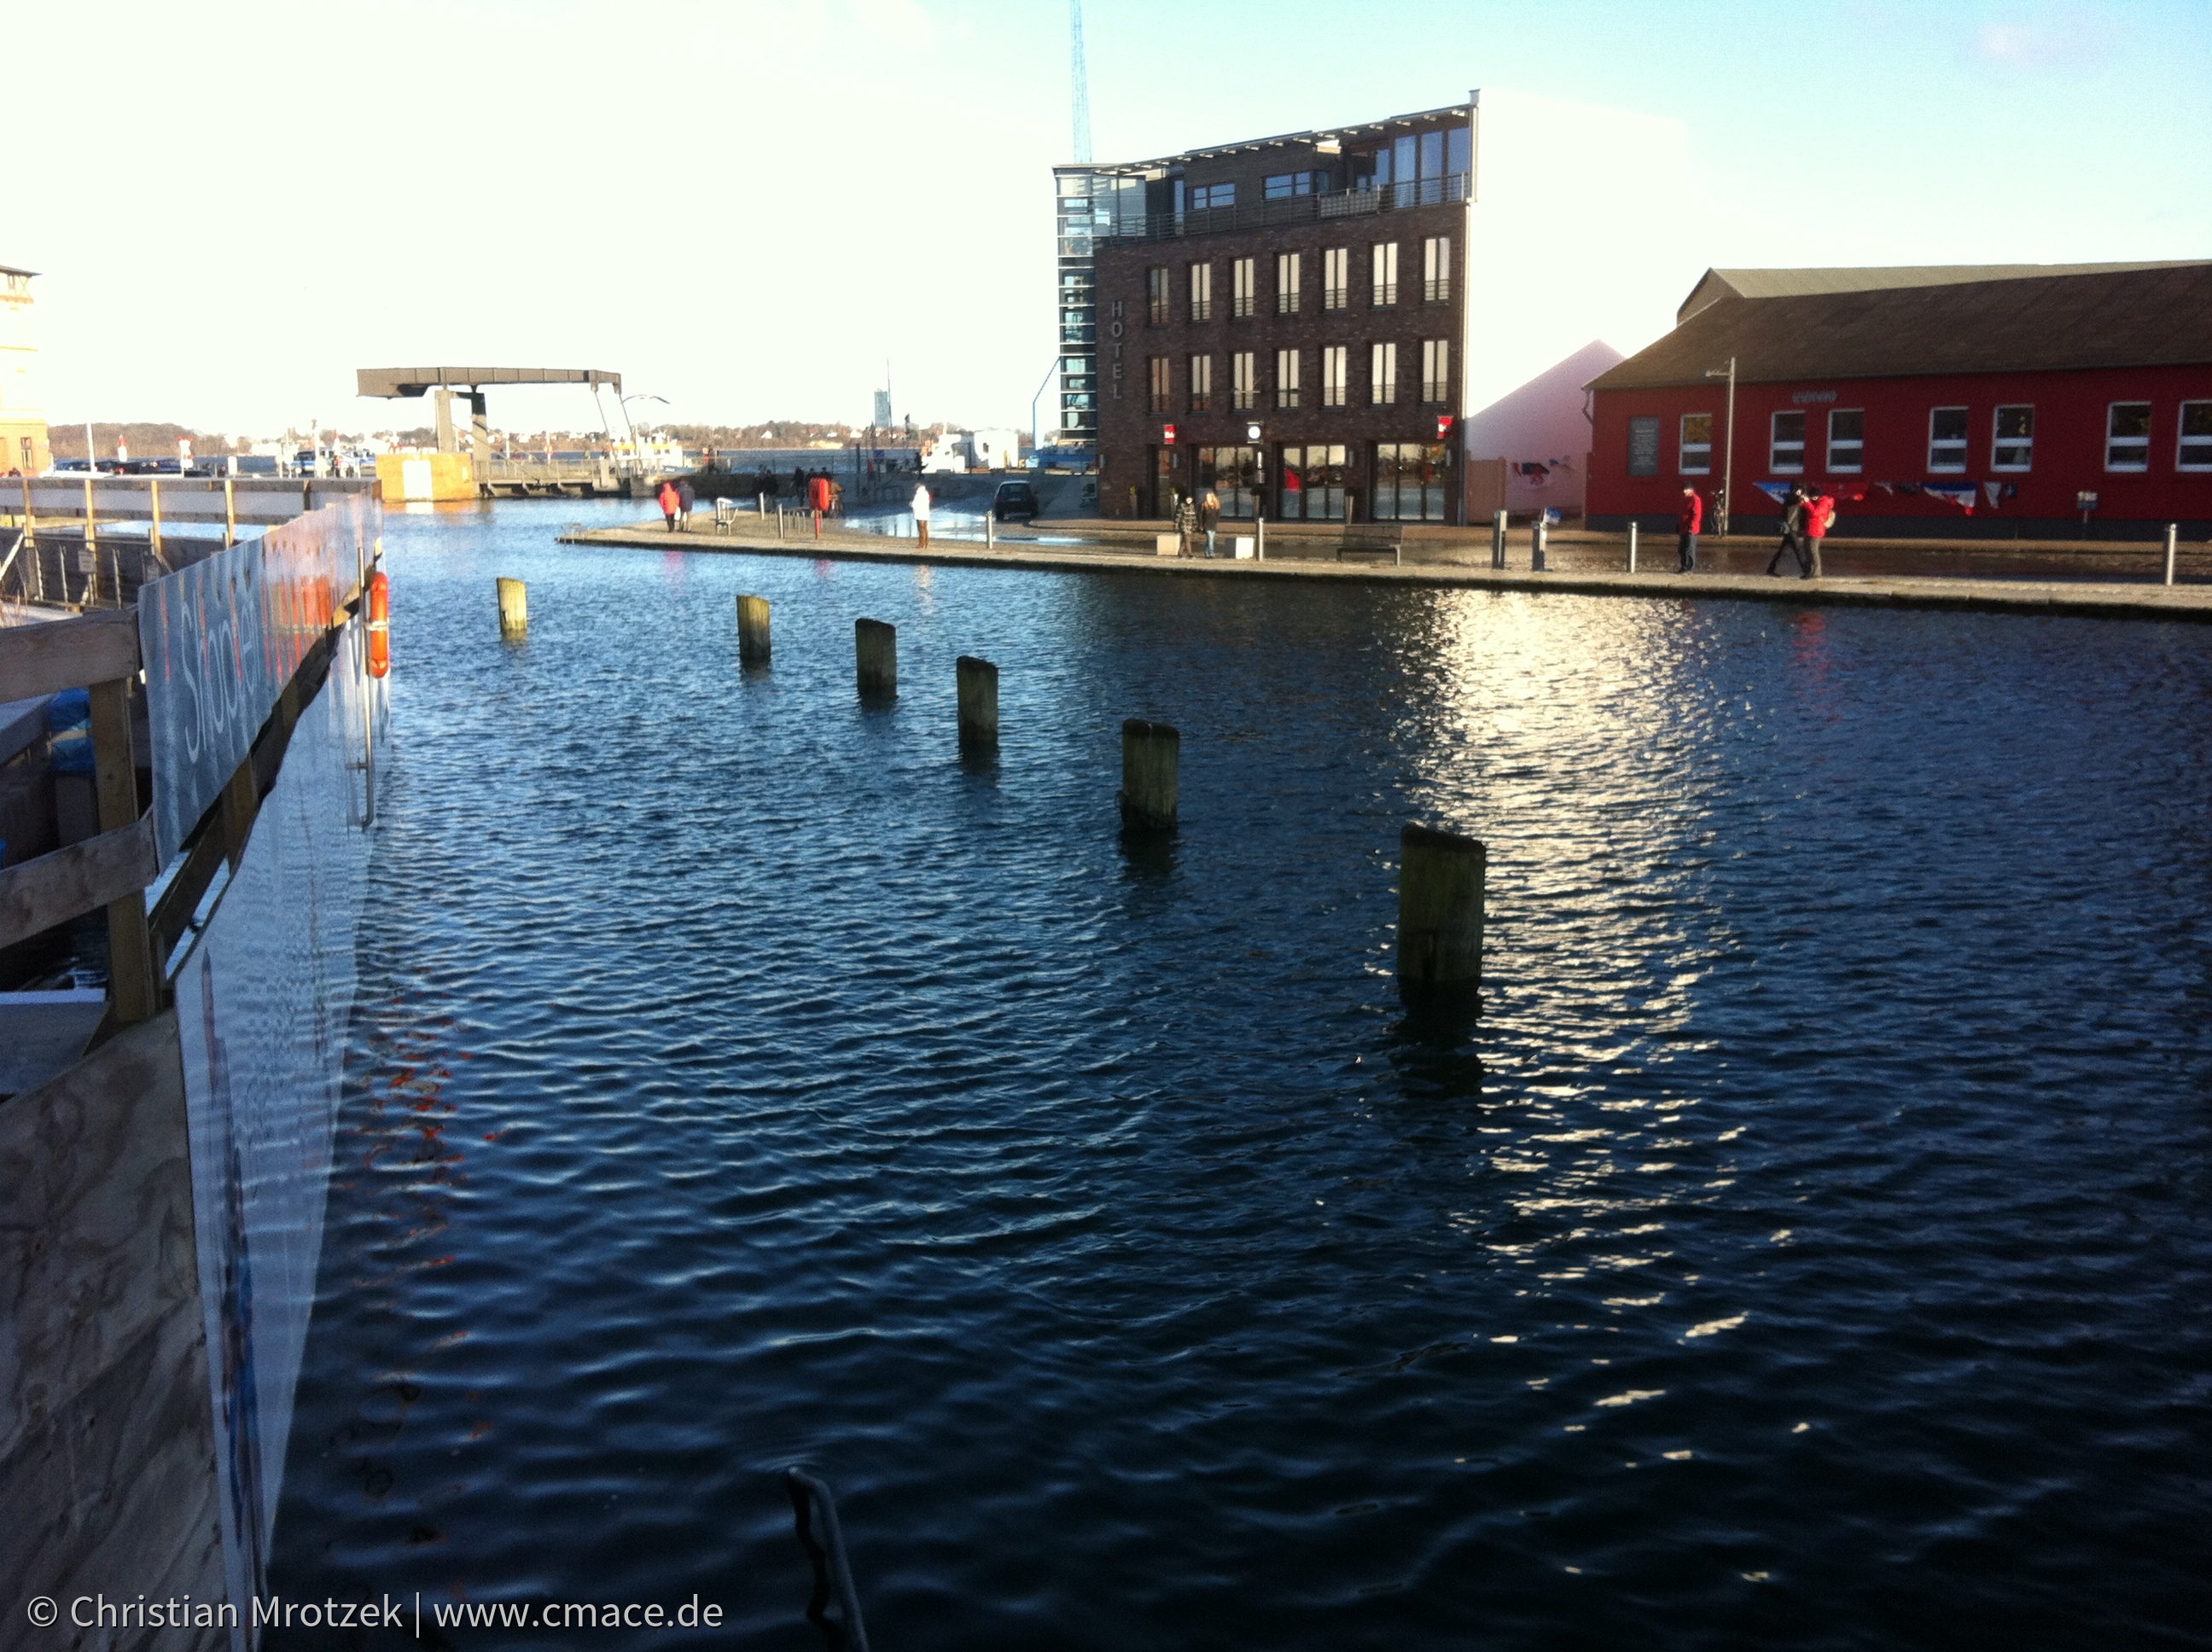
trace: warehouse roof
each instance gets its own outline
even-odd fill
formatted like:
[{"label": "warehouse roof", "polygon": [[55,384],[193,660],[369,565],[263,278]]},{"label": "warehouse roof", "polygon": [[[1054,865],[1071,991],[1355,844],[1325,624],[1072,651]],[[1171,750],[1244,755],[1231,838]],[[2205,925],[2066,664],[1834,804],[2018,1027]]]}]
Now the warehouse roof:
[{"label": "warehouse roof", "polygon": [[1864,266],[1799,269],[1709,269],[1678,309],[1677,325],[1708,305],[1729,295],[1759,298],[1967,283],[1998,280],[2165,268],[2187,260],[2063,264],[1980,264],[1923,266]]},{"label": "warehouse roof", "polygon": [[1727,295],[1699,310],[1650,346],[1590,381],[1595,389],[1622,389],[1692,384],[1735,357],[1739,381],[1751,382],[2212,363],[2212,260],[1906,286],[1770,297]]}]

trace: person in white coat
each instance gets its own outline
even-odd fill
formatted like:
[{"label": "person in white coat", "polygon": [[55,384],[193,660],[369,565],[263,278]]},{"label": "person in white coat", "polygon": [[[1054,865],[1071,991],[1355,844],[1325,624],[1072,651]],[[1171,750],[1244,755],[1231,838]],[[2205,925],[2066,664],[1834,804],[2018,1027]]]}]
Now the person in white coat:
[{"label": "person in white coat", "polygon": [[918,482],[910,503],[910,508],[915,522],[921,547],[926,549],[930,545],[929,526],[932,500],[927,484]]}]

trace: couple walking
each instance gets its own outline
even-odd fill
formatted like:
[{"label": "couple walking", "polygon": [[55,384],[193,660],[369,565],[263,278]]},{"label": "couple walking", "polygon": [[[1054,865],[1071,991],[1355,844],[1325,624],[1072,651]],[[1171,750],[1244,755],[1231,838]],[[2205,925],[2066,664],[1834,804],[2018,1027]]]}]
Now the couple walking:
[{"label": "couple walking", "polygon": [[1214,558],[1216,552],[1216,538],[1221,507],[1217,494],[1208,488],[1202,501],[1195,503],[1188,494],[1180,498],[1175,515],[1175,524],[1180,540],[1179,554],[1186,558],[1195,555],[1194,544],[1197,533],[1202,531],[1206,539],[1205,557]]},{"label": "couple walking", "polygon": [[[1831,495],[1810,495],[1802,485],[1793,485],[1784,504],[1782,539],[1765,571],[1774,575],[1784,556],[1794,554],[1804,579],[1820,577],[1820,546],[1837,515],[1837,501]],[[1704,501],[1692,486],[1685,486],[1678,520],[1678,572],[1689,573],[1696,570],[1697,544],[1704,513]]]},{"label": "couple walking", "polygon": [[1837,516],[1837,501],[1832,495],[1811,495],[1802,484],[1793,485],[1784,503],[1781,540],[1765,570],[1769,576],[1776,574],[1784,555],[1794,555],[1803,579],[1815,579],[1821,575],[1820,554],[1822,542]]}]

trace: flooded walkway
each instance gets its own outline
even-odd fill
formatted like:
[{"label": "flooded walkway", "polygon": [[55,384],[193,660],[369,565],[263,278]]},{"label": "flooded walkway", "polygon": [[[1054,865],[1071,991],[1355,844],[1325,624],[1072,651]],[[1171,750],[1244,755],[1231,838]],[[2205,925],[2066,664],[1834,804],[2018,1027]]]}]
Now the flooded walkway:
[{"label": "flooded walkway", "polygon": [[[909,538],[825,525],[818,539],[803,519],[793,516],[785,538],[748,513],[719,533],[703,514],[684,532],[672,534],[660,521],[585,528],[562,536],[569,543],[668,550],[672,541],[688,550],[906,564],[1074,572],[1143,573],[1169,577],[1265,581],[1317,580],[1388,585],[1635,598],[1699,598],[1787,604],[1800,607],[1935,609],[2136,619],[2212,620],[2212,583],[2163,586],[2083,577],[2025,578],[1917,577],[1908,574],[1832,574],[1816,580],[1749,572],[1628,572],[1595,566],[1589,546],[1565,541],[1554,554],[1555,570],[1530,572],[1525,531],[1516,534],[1509,570],[1494,570],[1467,551],[1408,545],[1404,563],[1340,561],[1317,544],[1285,538],[1271,543],[1267,560],[1188,559],[1155,555],[1149,543],[1082,544],[1048,525],[1004,534],[994,545],[981,543],[980,520],[967,538],[940,532],[926,551]],[[1647,544],[1644,563],[1674,556],[1672,543]],[[1752,550],[1731,547],[1717,554],[1740,562]],[[1829,560],[1841,563],[1855,553],[1840,546]],[[1759,548],[1750,560],[1762,562],[1771,548]]]}]

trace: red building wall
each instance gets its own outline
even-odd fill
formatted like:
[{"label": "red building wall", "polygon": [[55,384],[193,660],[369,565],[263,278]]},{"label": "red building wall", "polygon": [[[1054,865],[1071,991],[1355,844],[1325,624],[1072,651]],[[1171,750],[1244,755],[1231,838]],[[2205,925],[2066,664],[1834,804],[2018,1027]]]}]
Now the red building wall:
[{"label": "red building wall", "polygon": [[[1833,490],[1866,483],[1865,498],[1844,502],[1836,532],[1929,537],[2078,537],[2083,532],[2077,493],[2098,495],[2092,525],[2142,538],[2144,530],[2122,525],[2180,522],[2187,538],[2212,533],[2212,471],[2182,471],[2178,461],[2181,403],[2212,400],[2212,366],[1739,384],[1736,393],[1734,514],[1737,521],[1778,517],[1778,505],[1755,484],[1801,480]],[[1601,390],[1594,393],[1594,463],[1588,497],[1592,526],[1619,529],[1629,517],[1673,516],[1685,483],[1695,484],[1711,505],[1722,480],[1726,381],[1718,379],[1697,386]],[[2152,404],[2148,469],[2136,473],[2106,468],[2107,407],[2119,401]],[[2025,473],[1993,468],[1994,416],[2000,404],[2035,408],[2033,466]],[[1966,408],[1967,461],[1963,473],[1935,473],[1928,467],[1930,411],[1952,405]],[[1863,410],[1863,461],[1856,475],[1832,472],[1826,463],[1827,413]],[[1775,471],[1770,462],[1771,416],[1779,410],[1806,413],[1805,465],[1801,475]],[[1679,444],[1682,415],[1713,415],[1713,448],[1710,476],[1682,475]],[[1651,415],[1661,419],[1657,475],[1630,476],[1630,419]],[[1972,514],[1936,497],[1895,491],[1895,483],[1975,484]],[[1992,505],[1983,485],[1991,482],[2013,490]]]}]

